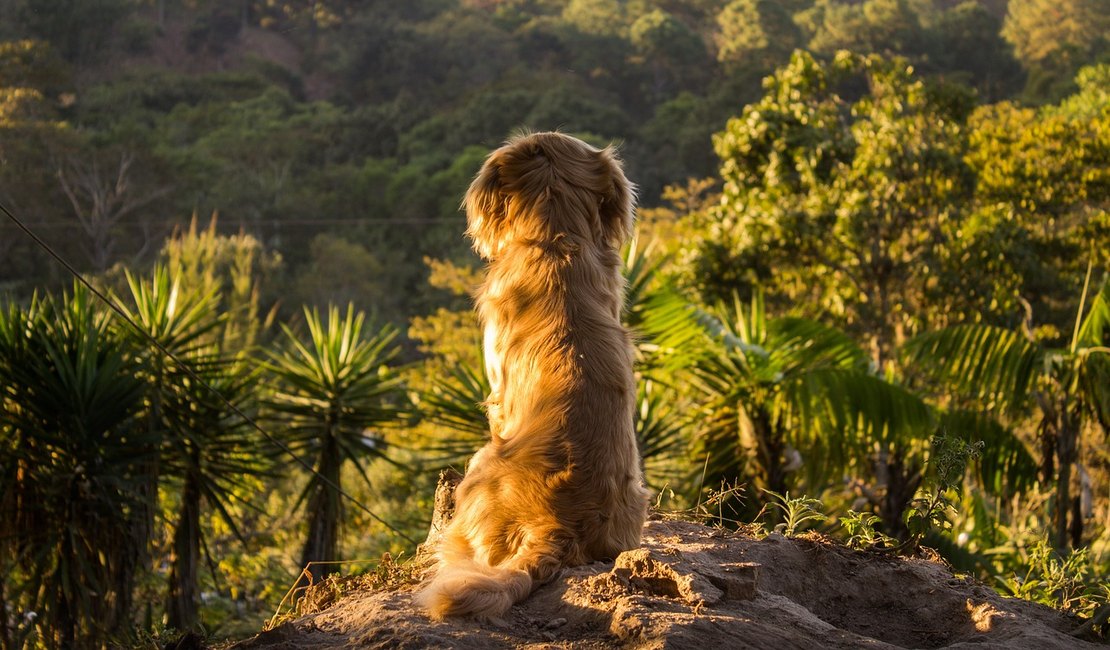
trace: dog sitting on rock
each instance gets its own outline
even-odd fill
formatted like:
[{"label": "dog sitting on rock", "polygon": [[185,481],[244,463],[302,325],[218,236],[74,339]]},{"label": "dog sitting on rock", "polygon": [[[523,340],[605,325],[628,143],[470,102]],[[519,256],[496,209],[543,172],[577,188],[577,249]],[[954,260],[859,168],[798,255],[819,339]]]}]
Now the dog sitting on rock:
[{"label": "dog sitting on rock", "polygon": [[484,331],[484,358],[491,389],[487,404],[492,439],[472,458],[456,493],[456,511],[438,544],[436,574],[416,598],[434,619],[460,615],[494,620],[564,568],[606,559],[639,545],[648,502],[633,425],[635,387],[631,341],[620,320],[624,291],[618,251],[632,228],[634,192],[612,148],[598,149],[560,132],[521,134],[490,154],[465,196],[468,232],[478,253],[488,262],[487,278],[476,299]]}]

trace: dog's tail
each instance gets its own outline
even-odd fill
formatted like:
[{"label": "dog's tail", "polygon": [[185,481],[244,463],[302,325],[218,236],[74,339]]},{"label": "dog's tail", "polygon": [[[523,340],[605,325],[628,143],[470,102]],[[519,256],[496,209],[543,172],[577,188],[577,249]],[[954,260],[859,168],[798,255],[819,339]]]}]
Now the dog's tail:
[{"label": "dog's tail", "polygon": [[533,579],[528,571],[490,566],[474,560],[469,559],[448,564],[441,563],[434,579],[416,596],[416,603],[426,609],[433,619],[440,620],[450,616],[469,616],[486,620],[498,618],[507,612],[512,605],[529,595],[533,586]]}]

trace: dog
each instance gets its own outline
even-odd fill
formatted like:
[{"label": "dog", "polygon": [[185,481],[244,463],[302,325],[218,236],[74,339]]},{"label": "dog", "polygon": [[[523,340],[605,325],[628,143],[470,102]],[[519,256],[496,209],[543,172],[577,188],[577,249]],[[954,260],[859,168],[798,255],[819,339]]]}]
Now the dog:
[{"label": "dog", "polygon": [[633,228],[634,191],[613,148],[598,149],[564,133],[543,132],[518,135],[490,154],[466,194],[467,233],[479,255],[487,262],[487,277],[476,298],[483,327],[484,358],[491,389],[486,405],[492,439],[472,457],[456,493],[456,512],[438,544],[435,576],[416,597],[434,620],[457,615],[495,621],[539,585],[556,577],[563,568],[611,558],[639,545],[648,505],[633,422],[636,395],[631,338],[621,323],[624,289],[618,250]]}]

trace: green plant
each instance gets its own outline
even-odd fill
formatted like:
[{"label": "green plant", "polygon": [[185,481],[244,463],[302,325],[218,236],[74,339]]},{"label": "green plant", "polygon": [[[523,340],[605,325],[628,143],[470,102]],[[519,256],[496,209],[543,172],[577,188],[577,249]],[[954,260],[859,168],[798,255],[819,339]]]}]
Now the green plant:
[{"label": "green plant", "polygon": [[819,510],[823,505],[821,501],[804,495],[796,498],[791,498],[789,492],[782,494],[776,493],[769,490],[763,490],[774,498],[769,505],[782,511],[784,521],[775,526],[775,530],[789,537],[794,535],[802,525],[808,522],[818,522],[828,520],[827,516]]},{"label": "green plant", "polygon": [[309,527],[300,566],[313,562],[331,562],[338,559],[338,528],[342,519],[340,468],[346,462],[353,464],[367,484],[371,482],[362,461],[367,457],[388,458],[381,427],[397,424],[408,416],[402,382],[388,366],[398,350],[394,344],[396,331],[389,326],[364,334],[365,316],[349,304],[344,317],[335,306],[329,308],[326,322],[322,320],[318,311],[306,309],[304,313],[309,335],[307,345],[288,326],[283,326],[286,346],[283,350],[269,353],[268,368],[275,383],[275,390],[267,400],[272,422],[279,423],[293,452],[313,458],[314,471],[298,501],[307,503]]},{"label": "green plant", "polygon": [[962,486],[968,463],[981,456],[984,443],[980,441],[969,443],[953,436],[939,435],[932,439],[932,453],[929,458],[927,468],[931,477],[926,488],[912,501],[904,516],[909,536],[901,548],[916,551],[926,534],[933,530],[950,530],[956,511],[950,493],[958,493]]},{"label": "green plant", "polygon": [[840,518],[840,523],[849,536],[845,543],[852,548],[891,548],[896,545],[896,540],[876,529],[876,525],[881,523],[881,518],[869,512],[857,512],[853,510],[849,510],[846,515]]},{"label": "green plant", "polygon": [[919,336],[906,347],[906,352],[917,368],[949,389],[956,397],[972,401],[997,414],[1019,417],[1036,409],[1037,441],[1041,449],[1041,481],[1056,483],[1054,544],[1060,549],[1079,542],[1068,530],[1082,530],[1082,525],[1069,527],[1069,509],[1072,503],[1072,471],[1080,458],[1084,430],[1101,430],[1104,438],[1110,431],[1110,315],[1110,279],[1104,281],[1101,288],[1094,296],[1089,309],[1085,309],[1092,272],[1089,264],[1069,346],[1065,348],[1052,348],[1028,339],[1023,333],[981,324],[962,325]]},{"label": "green plant", "polygon": [[57,299],[34,300],[26,310],[11,305],[0,317],[0,477],[0,566],[4,571],[6,587],[14,586],[7,605],[38,615],[17,626],[13,636],[50,648],[99,647],[116,635],[129,633],[132,613],[132,593],[149,537],[149,504],[142,491],[150,482],[150,459],[157,454],[157,441],[135,423],[144,395],[139,362],[128,343],[82,285],[75,285],[72,293]]},{"label": "green plant", "polygon": [[704,485],[744,481],[767,493],[783,493],[802,479],[806,485],[821,486],[850,465],[868,463],[877,443],[883,448],[912,442],[920,431],[927,431],[932,414],[920,397],[870,372],[866,355],[846,333],[812,320],[795,317],[771,317],[766,313],[762,292],[754,292],[748,307],[735,298],[732,305],[705,311],[676,294],[659,293],[644,315],[642,329],[657,348],[658,369],[689,379],[691,398],[695,401],[692,428],[698,456],[707,458]]},{"label": "green plant", "polygon": [[1042,537],[1033,544],[1024,563],[1026,568],[1024,575],[1013,574],[999,578],[1000,585],[1014,596],[1090,617],[1100,608],[1110,603],[1110,588],[1101,576],[1093,573],[1088,549],[1078,549],[1062,555],[1056,552],[1046,537]]}]

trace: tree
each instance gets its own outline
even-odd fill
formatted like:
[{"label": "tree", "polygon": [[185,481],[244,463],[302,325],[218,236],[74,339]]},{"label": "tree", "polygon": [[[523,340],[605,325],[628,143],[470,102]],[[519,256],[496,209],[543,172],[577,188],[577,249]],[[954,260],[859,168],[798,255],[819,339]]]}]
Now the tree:
[{"label": "tree", "polygon": [[995,102],[1011,96],[1020,88],[1024,76],[1010,45],[1000,36],[1001,20],[979,1],[967,0],[942,12],[928,27],[929,61],[921,61],[922,69],[931,72],[936,71],[950,78],[963,78],[978,90],[980,101]]},{"label": "tree", "polygon": [[0,538],[3,544],[4,591],[14,585],[14,603],[23,611],[35,611],[37,618],[11,630],[4,619],[4,636],[29,638],[32,625],[47,648],[105,647],[111,637],[130,633],[133,589],[149,537],[150,506],[142,491],[150,481],[148,460],[157,453],[157,441],[136,425],[136,415],[142,407],[143,384],[136,355],[105,312],[96,308],[88,291],[76,284],[72,293],[59,300],[34,300],[26,310],[10,305],[0,316],[0,507]]},{"label": "tree", "polygon": [[629,39],[644,64],[650,68],[652,80],[647,96],[654,101],[660,101],[674,94],[673,88],[689,87],[708,61],[706,47],[700,36],[671,14],[658,8],[642,15],[634,21],[629,30]]},{"label": "tree", "polygon": [[[1034,95],[1053,95],[1061,80],[1070,80],[1077,67],[1085,61],[1090,61],[1099,53],[1105,51],[1109,43],[1105,35],[1110,31],[1110,8],[1104,0],[1013,0],[1008,3],[1002,35],[1013,47],[1018,60],[1032,73],[1029,80]],[[1036,88],[1039,83],[1048,88]]]},{"label": "tree", "polygon": [[615,36],[620,34],[626,26],[626,14],[619,0],[569,0],[564,9],[562,15],[563,20],[572,25],[583,33],[605,36]]},{"label": "tree", "polygon": [[716,17],[718,30],[717,41],[717,60],[735,66],[752,66],[765,70],[781,64],[788,59],[791,52],[802,43],[802,36],[785,3],[768,0],[734,0],[723,7]]},{"label": "tree", "polygon": [[[251,390],[257,377],[245,366],[246,350],[226,351],[220,329],[227,317],[216,309],[220,299],[215,288],[201,284],[185,286],[180,275],[158,265],[149,281],[127,274],[132,306],[131,318],[146,336],[133,332],[135,348],[146,350],[143,376],[147,383],[146,425],[151,434],[161,440],[161,462],[151,469],[160,485],[179,483],[178,511],[173,515],[173,535],[166,611],[168,625],[181,631],[197,628],[199,555],[202,543],[201,516],[203,506],[213,509],[242,541],[228,505],[250,478],[264,471],[264,454],[250,422],[240,416],[253,398]],[[147,335],[175,357],[176,361],[149,345]],[[149,493],[148,500],[157,501],[157,491]]]},{"label": "tree", "polygon": [[57,163],[57,178],[89,243],[87,252],[94,269],[103,273],[117,256],[115,249],[117,233],[121,220],[166,194],[169,188],[145,189],[135,187],[132,168],[136,156],[131,152],[125,151],[119,154],[118,164],[114,162],[104,170],[95,156],[87,160],[77,155],[69,155]]},{"label": "tree", "polygon": [[836,0],[819,0],[803,17],[802,23],[809,23],[812,34],[808,49],[822,54],[831,55],[840,50],[849,50],[862,55],[872,54],[912,57],[920,56],[925,51],[925,34],[921,24],[921,17],[910,0],[866,0],[860,3],[840,2]]},{"label": "tree", "polygon": [[336,307],[329,307],[326,324],[317,310],[304,309],[309,336],[307,346],[290,328],[283,326],[286,350],[268,353],[267,369],[272,373],[275,389],[266,402],[272,414],[270,421],[281,426],[290,448],[299,455],[312,457],[313,473],[299,499],[305,505],[310,519],[301,564],[326,563],[313,576],[326,575],[336,570],[327,564],[339,560],[338,537],[342,519],[341,468],[349,460],[369,485],[370,479],[363,464],[363,458],[386,458],[386,441],[378,428],[397,423],[405,414],[402,386],[397,376],[386,365],[397,354],[393,343],[396,333],[390,326],[364,335],[365,316],[350,305],[343,317]]},{"label": "tree", "polygon": [[[725,193],[691,259],[694,278],[710,303],[760,282],[792,304],[809,304],[836,315],[843,324],[867,338],[872,359],[879,367],[892,360],[891,353],[910,333],[931,320],[929,293],[948,289],[937,285],[938,253],[948,245],[963,219],[960,206],[970,198],[971,177],[962,159],[961,102],[933,92],[903,62],[841,53],[830,64],[820,64],[808,54],[796,51],[789,64],[764,81],[765,95],[714,137]],[[851,104],[834,91],[847,78],[862,80],[868,92]]]},{"label": "tree", "polygon": [[1082,90],[1057,106],[1048,106],[1038,110],[1022,108],[1008,102],[977,108],[968,119],[969,148],[965,159],[976,176],[976,201],[980,215],[987,211],[1002,211],[1005,217],[999,225],[1025,240],[1025,246],[1008,250],[1007,257],[1020,273],[1019,291],[1043,326],[1065,330],[1073,320],[1075,299],[1068,300],[1069,289],[1082,280],[1087,251],[1094,251],[1096,265],[1102,266],[1108,259],[1102,253],[1110,247],[1110,217],[1106,216],[1110,200],[1110,113],[1099,99],[1097,67],[1081,74]]},{"label": "tree", "polygon": [[[61,217],[54,197],[58,183],[48,171],[52,165],[49,152],[62,146],[71,139],[70,130],[60,117],[50,96],[64,88],[65,72],[57,55],[42,41],[21,40],[0,42],[0,202],[10,209],[23,214],[26,221],[35,227]],[[5,282],[31,284],[45,275],[38,253],[21,233],[6,219],[0,225],[0,278]]]}]

